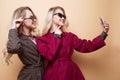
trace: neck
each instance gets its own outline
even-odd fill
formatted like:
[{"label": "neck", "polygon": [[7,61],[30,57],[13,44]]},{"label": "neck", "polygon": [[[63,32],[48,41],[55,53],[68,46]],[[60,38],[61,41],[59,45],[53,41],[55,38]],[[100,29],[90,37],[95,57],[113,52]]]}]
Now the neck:
[{"label": "neck", "polygon": [[23,34],[26,35],[30,35],[30,29],[24,26],[23,29]]},{"label": "neck", "polygon": [[55,31],[59,26],[60,25],[53,24],[50,30],[50,33],[56,32]]}]

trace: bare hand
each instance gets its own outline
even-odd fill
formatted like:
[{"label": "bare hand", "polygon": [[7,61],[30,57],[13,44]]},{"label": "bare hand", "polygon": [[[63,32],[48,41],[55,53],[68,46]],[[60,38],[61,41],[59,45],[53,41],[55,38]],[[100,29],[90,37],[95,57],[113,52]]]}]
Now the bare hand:
[{"label": "bare hand", "polygon": [[59,28],[61,27],[57,27],[57,28],[54,33],[55,34],[61,35],[62,33],[61,29]]},{"label": "bare hand", "polygon": [[13,29],[14,29],[18,28],[22,23],[23,22],[23,18],[21,17],[19,18],[15,20],[14,19],[11,27]]}]

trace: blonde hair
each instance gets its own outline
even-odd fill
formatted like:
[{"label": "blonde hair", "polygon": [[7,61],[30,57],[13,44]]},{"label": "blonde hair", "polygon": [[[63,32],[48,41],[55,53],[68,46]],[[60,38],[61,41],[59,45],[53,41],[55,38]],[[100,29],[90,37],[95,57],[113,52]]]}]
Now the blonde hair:
[{"label": "blonde hair", "polygon": [[[44,28],[43,28],[41,33],[43,34],[41,35],[44,35],[48,33],[52,25],[52,20],[54,13],[57,9],[61,9],[62,10],[64,15],[66,16],[65,10],[61,7],[59,6],[54,6],[56,7],[51,7],[48,12],[46,17],[45,24]],[[65,21],[65,25],[61,27],[61,30],[64,32],[66,32],[66,28],[68,27],[68,21],[66,17]]]},{"label": "blonde hair", "polygon": [[[38,22],[37,18],[33,12],[29,7],[20,7],[18,8],[14,11],[11,23],[11,26],[13,22],[16,18],[17,19],[21,17],[24,17],[26,15],[25,12],[27,10],[31,11],[36,20],[36,27]],[[13,53],[9,53],[7,52],[7,48],[5,48],[2,50],[3,54],[3,62],[7,65],[9,65],[11,61],[10,60],[11,56],[12,58]],[[40,33],[38,29],[36,28],[37,29],[33,29],[31,32],[32,35],[36,37],[40,35]],[[22,26],[21,24],[18,29],[17,27],[18,33],[19,35],[22,34],[23,31]]]},{"label": "blonde hair", "polygon": [[[13,20],[18,19],[18,18],[23,17],[25,16],[25,12],[27,10],[31,11],[36,20],[36,26],[38,25],[38,21],[36,15],[33,12],[32,9],[28,7],[20,7],[15,10],[13,14],[12,22],[11,23],[13,22]],[[31,33],[33,36],[38,36],[39,35],[39,30],[36,28],[31,31]],[[22,25],[20,25],[20,27],[18,28],[18,32],[19,34],[22,34],[23,31],[23,29],[22,29]],[[12,25],[12,24],[11,24]]]}]

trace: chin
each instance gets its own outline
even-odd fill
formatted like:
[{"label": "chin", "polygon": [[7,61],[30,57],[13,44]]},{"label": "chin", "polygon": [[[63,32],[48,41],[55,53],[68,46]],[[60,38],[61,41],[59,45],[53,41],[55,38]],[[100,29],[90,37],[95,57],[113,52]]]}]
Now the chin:
[{"label": "chin", "polygon": [[32,25],[31,28],[36,28],[36,26],[34,25]]},{"label": "chin", "polygon": [[64,24],[61,24],[61,26],[64,26]]},{"label": "chin", "polygon": [[36,29],[36,27],[32,27],[32,29]]},{"label": "chin", "polygon": [[64,26],[64,23],[60,23],[60,26]]}]

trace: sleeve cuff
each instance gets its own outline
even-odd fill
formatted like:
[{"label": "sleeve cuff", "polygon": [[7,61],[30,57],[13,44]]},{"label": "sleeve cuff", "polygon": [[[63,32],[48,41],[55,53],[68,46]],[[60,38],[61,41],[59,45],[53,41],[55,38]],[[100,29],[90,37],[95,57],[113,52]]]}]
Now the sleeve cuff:
[{"label": "sleeve cuff", "polygon": [[103,31],[101,34],[102,39],[105,40],[108,35],[107,33]]}]

